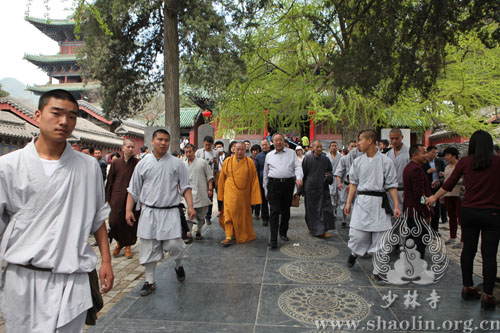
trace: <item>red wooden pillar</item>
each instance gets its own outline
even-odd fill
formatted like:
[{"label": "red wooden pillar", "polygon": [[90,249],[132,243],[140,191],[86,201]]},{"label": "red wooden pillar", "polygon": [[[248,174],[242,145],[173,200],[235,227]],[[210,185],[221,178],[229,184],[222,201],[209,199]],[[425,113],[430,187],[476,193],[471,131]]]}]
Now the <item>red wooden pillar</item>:
[{"label": "red wooden pillar", "polygon": [[217,118],[213,119],[210,123],[210,124],[214,129],[214,139],[218,138],[218,134],[217,134],[219,123],[219,118]]},{"label": "red wooden pillar", "polygon": [[310,144],[314,139],[315,132],[314,121],[314,115],[315,111],[314,110],[310,110],[312,111],[309,111],[310,121],[309,132],[309,136]]},{"label": "red wooden pillar", "polygon": [[265,109],[264,112],[265,121],[264,138],[267,138],[269,129],[268,126],[268,109]]},{"label": "red wooden pillar", "polygon": [[428,130],[425,132],[424,141],[423,143],[425,147],[428,147],[430,144],[430,138],[431,132],[432,131]]}]

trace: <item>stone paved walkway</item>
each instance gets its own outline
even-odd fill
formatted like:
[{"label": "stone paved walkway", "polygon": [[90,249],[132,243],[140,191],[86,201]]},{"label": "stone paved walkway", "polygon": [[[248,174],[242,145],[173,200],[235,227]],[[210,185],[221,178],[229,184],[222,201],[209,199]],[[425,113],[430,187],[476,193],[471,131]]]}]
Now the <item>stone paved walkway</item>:
[{"label": "stone paved walkway", "polygon": [[[222,248],[218,242],[225,236],[216,221],[204,231],[205,240],[196,242],[189,246],[184,263],[187,277],[184,283],[177,282],[171,260],[166,260],[158,267],[157,276],[158,290],[146,297],[138,296],[143,280],[138,284],[143,269],[136,266],[120,277],[115,292],[104,310],[108,310],[88,332],[318,332],[315,320],[327,319],[350,319],[359,321],[358,329],[349,329],[345,326],[339,331],[372,331],[378,327],[380,331],[409,331],[405,326],[415,320],[414,328],[433,328],[426,331],[466,331],[480,325],[481,320],[492,320],[494,325],[500,325],[500,309],[494,312],[486,312],[481,310],[478,302],[465,302],[460,299],[461,277],[459,265],[452,260],[442,280],[432,285],[377,286],[369,280],[373,262],[369,259],[359,259],[356,265],[350,270],[346,268],[348,229],[339,229],[330,240],[315,239],[308,234],[303,217],[305,212],[301,208],[293,208],[289,234],[290,242],[281,242],[279,249],[273,250],[267,247],[268,227],[262,227],[260,219],[253,221],[258,240],[248,243]],[[419,306],[406,308],[404,304],[406,294],[417,292]],[[427,300],[434,289],[441,298],[436,309],[432,309]],[[390,293],[399,296],[388,309],[381,307],[386,303],[383,298]],[[117,276],[134,263],[125,264],[121,261],[122,269],[114,269]],[[331,326],[325,326],[320,332],[334,331]],[[450,258],[455,257],[460,250],[451,250]],[[474,282],[478,283],[482,280],[477,277]],[[443,229],[442,233],[446,238],[447,232]],[[463,322],[470,319],[475,322]]]},{"label": "stone paved walkway", "polygon": [[[138,244],[131,247],[135,255],[132,259],[125,258],[123,249],[120,255],[116,257],[112,257],[112,264],[115,277],[114,286],[111,291],[103,295],[104,306],[97,316],[102,317],[139,284],[144,276],[144,268],[139,264],[138,255]],[[99,259],[96,267],[100,267],[101,258],[97,246],[93,247]],[[5,328],[3,322],[0,316],[0,333],[5,333]],[[93,244],[95,240],[92,235],[88,241]],[[114,242],[110,245],[112,250],[115,247],[116,243]]]}]

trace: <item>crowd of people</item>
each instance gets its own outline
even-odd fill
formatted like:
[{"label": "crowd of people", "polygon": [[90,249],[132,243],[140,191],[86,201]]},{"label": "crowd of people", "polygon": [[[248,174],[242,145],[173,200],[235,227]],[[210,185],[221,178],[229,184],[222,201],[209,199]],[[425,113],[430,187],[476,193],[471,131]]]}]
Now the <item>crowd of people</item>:
[{"label": "crowd of people", "polygon": [[[378,251],[381,237],[402,214],[410,229],[424,219],[437,234],[442,198],[449,216],[451,245],[462,246],[461,264],[464,300],[481,299],[481,307],[488,310],[496,308],[492,293],[497,271],[496,255],[500,236],[500,157],[495,154],[492,137],[485,131],[476,131],[469,141],[468,156],[460,158],[457,149],[446,148],[443,162],[438,156],[436,146],[404,145],[402,131],[398,128],[390,130],[390,142],[378,141],[376,131],[365,130],[341,152],[336,141],[330,142],[326,152],[321,141],[304,137],[294,150],[284,134],[278,132],[254,145],[249,141],[230,143],[226,151],[223,142],[206,136],[200,149],[182,139],[182,154],[169,154],[171,134],[162,128],[153,132],[150,152],[143,146],[139,158],[135,156],[135,143],[129,139],[123,142],[122,155],[113,155],[108,166],[103,160],[102,151],[86,147],[80,152],[73,150],[67,140],[76,125],[78,102],[65,90],[53,90],[42,94],[35,116],[40,125],[40,134],[24,148],[0,157],[0,230],[2,234],[0,254],[6,265],[2,278],[0,307],[7,331],[33,331],[82,332],[88,310],[94,307],[88,278],[96,266],[97,258],[88,241],[88,236],[93,233],[102,258],[97,289],[104,293],[112,288],[114,279],[110,255],[118,256],[124,248],[126,258],[134,257],[131,247],[139,239],[139,263],[145,267],[146,278],[140,293],[145,297],[157,288],[155,273],[157,264],[167,251],[174,262],[177,281],[184,281],[186,274],[182,263],[187,243],[203,240],[203,229],[216,215],[225,235],[220,244],[226,247],[255,240],[254,219],[269,227],[268,245],[272,250],[288,240],[290,206],[300,195],[305,197],[305,222],[312,237],[328,239],[336,227],[337,211],[342,210],[342,228],[349,228],[347,265],[352,268],[360,256],[373,255]],[[473,263],[480,235],[483,261],[484,290],[481,296],[472,279]],[[425,245],[421,235],[412,235],[422,260],[425,255]],[[380,272],[374,266],[372,278],[375,283],[381,282]],[[113,238],[117,246],[110,253],[109,242]],[[457,227],[461,225],[461,241],[457,241]],[[109,231],[104,222],[109,218]]]},{"label": "crowd of people", "polygon": [[[472,284],[472,263],[477,245],[477,230],[469,232],[462,227],[461,238],[457,240],[458,227],[470,215],[466,193],[473,193],[472,206],[479,197],[473,194],[478,189],[462,180],[470,176],[461,167],[458,149],[447,147],[439,158],[436,146],[425,147],[419,144],[408,147],[403,143],[403,132],[399,129],[392,129],[389,134],[390,140],[377,140],[377,134],[371,130],[362,131],[356,141],[349,142],[345,150],[340,150],[337,141],[330,141],[328,150],[324,151],[322,141],[305,138],[294,149],[290,149],[289,141],[283,134],[275,133],[270,140],[265,138],[253,146],[250,141],[230,142],[228,152],[224,151],[224,143],[208,136],[204,138],[204,147],[197,150],[192,144],[186,143],[182,154],[176,156],[185,162],[193,192],[199,196],[196,220],[192,221],[183,236],[185,243],[192,243],[195,231],[197,240],[202,240],[202,225],[211,223],[212,198],[217,197],[219,222],[226,236],[221,242],[224,247],[255,240],[252,215],[257,220],[262,219],[262,226],[269,226],[269,247],[278,248],[278,241],[288,242],[290,207],[294,195],[303,195],[305,200],[305,222],[312,237],[331,238],[331,231],[336,229],[337,209],[342,210],[341,228],[349,228],[349,247],[351,254],[347,260],[347,266],[354,267],[357,257],[375,254],[379,248],[382,235],[392,227],[396,218],[404,214],[408,228],[416,228],[419,220],[423,220],[439,235],[439,221],[449,224],[450,236],[445,243],[456,248],[463,248],[462,265],[464,280],[464,299],[478,296]],[[482,303],[483,308],[491,309],[492,299],[491,283],[496,277],[496,252],[499,234],[497,229],[484,244],[483,255],[490,258],[484,261],[486,286]],[[422,259],[425,255],[425,245],[422,241],[426,231],[424,227],[422,234],[413,238]],[[478,132],[470,139],[469,156],[477,156],[474,137],[487,132]],[[493,210],[499,208],[491,196],[491,201],[480,202],[481,208]],[[374,266],[372,278],[375,283],[383,283],[380,274]],[[491,137],[491,162],[496,160]]]}]

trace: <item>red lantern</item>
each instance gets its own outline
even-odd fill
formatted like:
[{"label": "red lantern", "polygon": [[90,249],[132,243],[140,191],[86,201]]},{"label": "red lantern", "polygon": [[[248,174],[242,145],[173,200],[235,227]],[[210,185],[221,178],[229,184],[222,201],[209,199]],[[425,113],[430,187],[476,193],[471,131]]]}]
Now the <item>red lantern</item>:
[{"label": "red lantern", "polygon": [[202,112],[202,116],[206,118],[210,118],[212,114],[213,113],[209,110],[206,110]]}]

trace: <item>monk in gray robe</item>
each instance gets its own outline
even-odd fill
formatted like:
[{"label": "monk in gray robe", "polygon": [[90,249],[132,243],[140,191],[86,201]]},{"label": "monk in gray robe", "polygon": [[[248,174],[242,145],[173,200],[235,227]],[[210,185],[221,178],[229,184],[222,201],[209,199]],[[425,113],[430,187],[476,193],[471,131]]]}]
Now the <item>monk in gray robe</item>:
[{"label": "monk in gray robe", "polygon": [[[391,216],[394,212],[394,217],[398,218],[401,214],[397,194],[397,176],[394,164],[389,158],[376,149],[376,133],[372,130],[363,130],[359,137],[359,151],[365,153],[354,160],[349,172],[350,181],[348,198],[344,210],[346,215],[351,215],[351,206],[355,193],[357,197],[352,210],[348,246],[352,253],[348,259],[348,267],[352,268],[358,257],[366,254],[375,255],[379,249],[384,233],[391,228]],[[377,284],[383,282],[379,274],[378,268],[374,266],[372,280]],[[393,212],[391,208],[386,191],[388,191],[395,204]]]},{"label": "monk in gray robe", "polygon": [[79,106],[73,96],[65,90],[57,89],[42,94],[34,119],[39,123],[40,133],[26,147],[0,157],[0,256],[6,267],[2,275],[0,287],[0,310],[7,332],[83,332],[87,310],[93,306],[88,274],[96,267],[97,257],[87,238],[93,233],[101,254],[100,283],[102,293],[112,289],[114,279],[104,221],[109,214],[109,207],[105,203],[104,189],[101,170],[95,158],[73,150],[67,141],[76,125]]},{"label": "monk in gray robe", "polygon": [[[410,162],[409,149],[403,142],[403,135],[401,129],[395,128],[390,131],[390,139],[392,148],[387,152],[386,156],[390,158],[393,162],[395,166],[397,174],[398,186],[397,190],[398,192],[398,196],[400,207],[403,203],[403,173],[404,169],[408,164]],[[391,205],[394,209],[394,203],[391,199]]]},{"label": "monk in gray robe", "polygon": [[303,181],[304,185],[304,189],[306,216],[306,222],[312,235],[316,237],[328,238],[332,236],[326,231],[335,229],[335,218],[331,201],[329,187],[333,182],[332,165],[328,157],[322,151],[322,142],[316,139],[313,143],[313,153],[305,156],[302,164],[304,175]]},{"label": "monk in gray robe", "polygon": [[155,274],[157,263],[164,258],[164,252],[168,250],[169,256],[175,263],[175,270],[179,283],[185,280],[185,273],[182,263],[185,248],[185,244],[181,237],[181,219],[179,209],[181,195],[185,198],[188,208],[188,218],[192,220],[196,213],[193,206],[192,191],[188,176],[188,170],[181,160],[168,153],[170,145],[170,133],[162,128],[153,132],[152,139],[153,153],[147,155],[137,164],[129,184],[126,211],[126,221],[132,227],[136,221],[133,211],[136,202],[140,202],[142,207],[137,229],[137,235],[140,239],[139,254],[139,263],[145,267],[146,280],[140,292],[140,296],[147,296],[156,289]]},{"label": "monk in gray robe", "polygon": [[[338,151],[338,145],[336,141],[330,141],[330,151],[327,155],[332,165],[332,171],[334,172],[341,160],[342,156]],[[334,216],[336,216],[336,212],[337,208],[340,204],[339,193],[335,180],[329,187],[332,205],[333,206]]]}]

